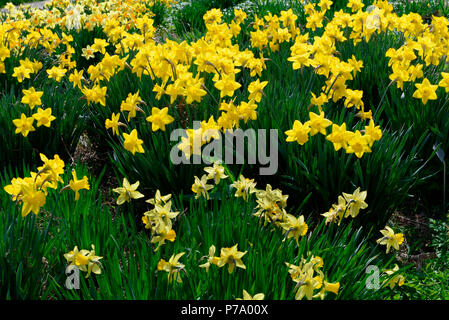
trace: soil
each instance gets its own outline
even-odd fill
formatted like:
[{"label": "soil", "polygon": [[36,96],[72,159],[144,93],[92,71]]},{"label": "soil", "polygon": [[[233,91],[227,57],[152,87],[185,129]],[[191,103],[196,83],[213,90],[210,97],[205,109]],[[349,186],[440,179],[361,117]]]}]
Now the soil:
[{"label": "soil", "polygon": [[[393,225],[404,231],[404,241],[396,255],[397,259],[398,260],[403,263],[413,263],[418,270],[421,269],[423,262],[428,259],[435,258],[437,257],[430,245],[432,241],[432,231],[429,226],[429,219],[421,210],[419,213],[411,214],[406,214],[398,211],[393,214],[389,222],[389,225]],[[420,244],[419,248],[409,248],[408,243],[412,242]],[[414,238],[408,241],[407,237]]]},{"label": "soil", "polygon": [[109,156],[106,152],[99,154],[97,150],[101,149],[90,140],[86,132],[84,132],[81,137],[72,159],[72,166],[76,163],[85,165],[93,176],[98,177],[105,168],[105,172],[100,184],[99,189],[103,200],[102,204],[110,207],[111,211],[115,212],[115,199],[111,192],[113,188],[117,187],[118,183],[115,178],[113,170],[108,166],[109,160]]}]

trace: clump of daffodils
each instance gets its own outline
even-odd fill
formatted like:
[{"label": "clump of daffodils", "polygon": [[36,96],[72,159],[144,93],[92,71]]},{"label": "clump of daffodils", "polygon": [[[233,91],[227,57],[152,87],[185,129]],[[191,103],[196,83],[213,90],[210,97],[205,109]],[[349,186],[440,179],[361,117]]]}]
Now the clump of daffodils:
[{"label": "clump of daffodils", "polygon": [[201,268],[205,268],[207,273],[211,265],[215,265],[219,267],[228,266],[228,273],[231,274],[238,268],[247,269],[241,258],[248,252],[246,251],[242,252],[238,250],[238,243],[233,246],[228,248],[221,248],[220,256],[216,257],[215,254],[216,249],[213,244],[209,249],[209,255],[202,258],[202,259],[207,258],[207,262],[200,265]]},{"label": "clump of daffodils", "polygon": [[383,283],[386,285],[388,285],[392,290],[397,284],[399,287],[402,286],[405,282],[405,277],[402,275],[398,273],[399,269],[399,267],[396,263],[393,269],[384,270],[384,273],[390,278]]},{"label": "clump of daffodils", "polygon": [[182,283],[182,279],[180,273],[180,271],[186,272],[185,271],[184,267],[186,266],[178,261],[185,253],[186,252],[182,252],[177,254],[170,257],[169,261],[165,261],[164,259],[161,259],[158,263],[157,267],[158,271],[164,271],[168,273],[168,279],[169,283],[173,281],[174,280],[178,282],[178,283]]},{"label": "clump of daffodils", "polygon": [[303,214],[302,216],[296,217],[295,216],[290,214],[286,214],[284,220],[286,220],[279,225],[284,229],[285,233],[285,237],[284,240],[290,238],[294,238],[298,246],[299,246],[299,237],[301,236],[305,236],[308,230],[308,226],[305,222]]},{"label": "clump of daffodils", "polygon": [[175,242],[176,234],[172,227],[174,219],[178,216],[179,212],[177,211],[172,211],[171,193],[162,197],[158,189],[154,197],[154,198],[147,200],[146,202],[154,206],[151,210],[145,212],[142,218],[142,222],[145,224],[145,228],[151,230],[151,243],[157,243],[158,245],[155,250],[157,251],[161,245],[165,244],[165,241]]},{"label": "clump of daffodils", "polygon": [[194,199],[198,199],[201,195],[202,196],[208,200],[209,200],[209,195],[208,191],[212,189],[213,189],[213,185],[209,184],[208,183],[208,176],[206,175],[202,175],[201,179],[196,176],[194,177],[195,181],[191,188],[191,190],[196,194]]},{"label": "clump of daffodils", "polygon": [[297,217],[291,214],[287,213],[286,209],[287,203],[288,195],[283,195],[280,189],[273,189],[271,185],[267,183],[266,190],[261,190],[256,188],[256,182],[252,179],[246,178],[242,175],[240,175],[239,180],[237,180],[230,186],[236,189],[235,197],[242,197],[244,201],[248,201],[251,194],[255,193],[257,206],[255,208],[256,212],[253,215],[264,221],[264,225],[270,224],[281,229],[285,232],[285,240],[293,237],[299,246],[299,237],[305,235],[308,230],[308,226],[306,223],[303,215]]},{"label": "clump of daffodils", "polygon": [[[233,19],[228,23],[223,20],[223,12],[219,9],[211,9],[203,17],[207,32],[203,37],[191,43],[166,40],[162,43],[156,43],[153,15],[142,1],[104,1],[95,5],[94,11],[89,0],[70,7],[64,2],[51,3],[46,10],[22,9],[7,5],[0,37],[6,41],[0,46],[0,71],[19,83],[26,83],[43,68],[42,62],[22,59],[9,69],[5,63],[13,61],[16,55],[26,49],[40,49],[50,56],[58,51],[57,64],[42,72],[57,83],[66,77],[92,106],[105,106],[107,102],[107,83],[126,68],[140,80],[145,77],[154,82],[153,90],[157,101],[167,97],[170,106],[152,107],[147,119],[151,124],[153,131],[164,131],[166,125],[174,121],[175,115],[168,112],[177,108],[181,119],[187,114],[186,109],[202,101],[206,95],[216,93],[220,98],[216,106],[219,116],[204,122],[201,129],[188,129],[179,146],[187,158],[200,152],[201,147],[218,134],[205,134],[207,127],[218,132],[238,128],[240,123],[258,119],[257,109],[268,83],[261,78],[271,55],[283,45],[290,45],[290,55],[287,59],[295,70],[311,69],[323,84],[319,92],[311,93],[309,108],[314,107],[305,121],[294,120],[291,129],[286,131],[286,141],[302,145],[319,133],[332,143],[336,151],[341,149],[360,157],[370,152],[372,145],[382,137],[382,129],[373,122],[373,106],[365,106],[363,90],[351,87],[351,83],[364,67],[364,61],[354,55],[344,61],[337,50],[338,44],[349,42],[356,46],[383,33],[398,32],[408,40],[398,48],[390,48],[385,52],[391,72],[388,81],[402,91],[407,85],[413,92],[413,98],[421,100],[424,105],[438,98],[439,90],[449,91],[449,73],[440,71],[436,80],[424,78],[426,68],[441,66],[449,42],[447,18],[433,16],[429,25],[413,12],[399,16],[393,12],[393,6],[384,0],[377,0],[367,9],[360,0],[348,0],[347,12],[339,11],[329,20],[325,17],[332,4],[330,0],[323,0],[316,4],[311,2],[304,5],[306,21],[305,26],[299,26],[298,17],[291,9],[282,11],[278,15],[268,14],[262,17],[255,16],[247,28],[242,28],[248,16],[244,11],[235,9]],[[34,124],[48,126],[55,119],[50,108],[41,108],[34,114],[21,113],[13,120],[17,133],[26,136],[36,130]],[[82,49],[81,58],[90,64],[85,73],[76,67],[74,39],[70,33],[73,29],[90,31],[100,27],[106,35],[106,39],[96,38]],[[364,129],[351,131],[345,123],[335,123],[326,117],[329,102],[340,103],[347,109],[354,109],[354,114],[365,124]],[[136,112],[149,113],[138,105],[144,104],[136,92],[129,92],[119,109],[128,113],[128,121],[136,120]],[[144,153],[143,141],[136,129],[122,133],[124,148],[133,154]],[[30,110],[40,105],[42,92],[28,86],[21,102],[29,105]],[[106,127],[118,135],[118,126],[127,127],[118,121],[117,113],[113,113]],[[241,49],[237,42],[238,36],[245,31],[250,39],[250,48]],[[241,72],[248,72],[252,78],[246,88],[238,80]],[[236,102],[237,93],[248,93],[242,101]],[[175,1],[164,0],[159,2],[169,6]],[[317,32],[319,36],[310,37],[311,32]],[[206,83],[206,78],[212,78],[212,83]],[[192,142],[197,136],[199,143]]]},{"label": "clump of daffodils", "polygon": [[279,225],[285,218],[286,213],[285,210],[287,203],[288,195],[283,195],[281,189],[275,189],[273,190],[271,185],[267,183],[266,190],[256,190],[256,201],[257,205],[255,209],[257,209],[256,213],[253,215],[259,218],[263,218],[265,224],[269,223],[273,223]]},{"label": "clump of daffodils", "polygon": [[[22,204],[22,208],[21,213],[23,218],[32,212],[36,215],[45,204],[48,193],[48,189],[57,189],[59,183],[63,182],[61,175],[65,172],[65,165],[64,161],[60,159],[56,154],[53,159],[48,159],[44,154],[40,154],[43,165],[37,168],[39,172],[30,172],[30,177],[20,178],[13,178],[10,184],[3,188],[12,198],[17,204]],[[73,169],[72,174],[72,179],[69,184],[61,188],[60,192],[69,189],[75,192],[75,202],[79,199],[80,195],[79,191],[83,189],[89,190],[90,188],[86,175],[82,179],[78,179],[75,171]]]},{"label": "clump of daffodils", "polygon": [[214,184],[217,185],[219,184],[221,180],[225,179],[228,177],[225,173],[224,174],[225,170],[221,163],[217,162],[213,162],[213,166],[204,168],[207,174],[204,174],[201,179],[195,176],[195,181],[190,190],[195,193],[195,200],[202,196],[208,200],[209,200],[209,190],[213,189],[214,185],[212,184],[208,184],[209,180],[213,180]]},{"label": "clump of daffodils", "polygon": [[296,283],[294,290],[296,290],[295,299],[300,300],[305,297],[309,300],[316,298],[324,299],[326,292],[331,292],[338,295],[340,285],[339,282],[331,283],[326,281],[326,277],[322,270],[324,263],[321,257],[317,256],[313,256],[308,259],[301,258],[300,264],[296,265],[286,262],[291,279]]},{"label": "clump of daffodils", "polygon": [[256,184],[253,179],[246,178],[242,175],[240,175],[239,180],[236,180],[233,184],[232,182],[231,187],[236,188],[235,197],[242,197],[244,201],[248,201],[249,199],[250,194],[255,193],[256,191]]},{"label": "clump of daffodils", "polygon": [[343,196],[338,196],[338,203],[332,205],[328,212],[321,214],[326,218],[325,223],[336,223],[340,224],[343,219],[349,217],[355,218],[359,213],[361,209],[365,209],[369,206],[365,201],[367,195],[367,191],[360,191],[360,188],[358,188],[352,193],[354,194],[343,193]]},{"label": "clump of daffodils", "polygon": [[97,256],[95,252],[95,246],[92,244],[91,246],[92,250],[79,250],[77,245],[73,250],[63,255],[69,264],[75,266],[82,271],[87,273],[85,277],[88,278],[92,272],[95,274],[101,274],[100,262],[101,256]]},{"label": "clump of daffodils", "polygon": [[276,227],[281,228],[285,233],[284,241],[290,238],[294,238],[297,244],[299,245],[299,237],[305,235],[308,230],[308,226],[306,223],[303,214],[297,217],[286,212],[288,195],[283,195],[281,189],[275,189],[273,190],[271,185],[268,183],[265,190],[256,190],[256,199],[257,205],[254,209],[258,210],[253,214],[260,219],[264,218],[264,225],[269,223]]},{"label": "clump of daffodils", "polygon": [[[51,122],[57,118],[52,115],[52,108],[41,109],[43,108],[38,108],[37,112],[28,117],[25,113],[21,113],[20,118],[16,119],[12,121],[16,128],[15,133],[17,134],[21,134],[25,137],[27,137],[29,133],[36,130],[33,124],[36,119],[36,127],[44,126],[48,128],[51,126]],[[42,104],[41,98],[43,94],[43,91],[36,91],[34,87],[30,87],[29,89],[23,89],[22,91],[24,95],[21,100],[21,103],[28,105],[28,106],[31,111],[37,106],[43,105]],[[21,60],[30,68],[34,71],[42,69],[42,63],[34,62],[29,61],[27,57],[25,60]]]}]

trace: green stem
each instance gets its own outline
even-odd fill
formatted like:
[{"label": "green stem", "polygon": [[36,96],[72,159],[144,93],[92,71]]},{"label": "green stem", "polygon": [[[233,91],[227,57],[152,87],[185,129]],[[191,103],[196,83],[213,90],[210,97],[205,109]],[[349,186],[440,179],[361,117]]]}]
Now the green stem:
[{"label": "green stem", "polygon": [[397,79],[393,79],[386,88],[378,105],[376,109],[377,110],[378,110],[380,106],[381,106],[384,99],[389,88],[392,84],[396,82]]},{"label": "green stem", "polygon": [[55,214],[55,212],[57,205],[59,201],[60,196],[60,192],[59,194],[58,192],[55,204],[53,209],[49,220],[46,228],[44,232],[43,239],[44,243],[47,238],[48,232],[52,221]]}]

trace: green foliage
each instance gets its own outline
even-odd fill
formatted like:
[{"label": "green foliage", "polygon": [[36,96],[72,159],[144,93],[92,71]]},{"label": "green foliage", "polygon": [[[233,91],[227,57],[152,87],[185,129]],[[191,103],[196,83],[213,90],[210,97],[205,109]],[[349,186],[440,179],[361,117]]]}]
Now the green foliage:
[{"label": "green foliage", "polygon": [[[65,76],[59,84],[48,78],[46,70],[58,63],[58,55],[62,49],[50,55],[40,46],[34,49],[25,48],[21,55],[12,55],[5,63],[6,73],[0,75],[0,87],[2,91],[0,95],[0,141],[2,148],[0,155],[0,167],[11,165],[20,168],[23,161],[29,164],[34,163],[38,157],[40,152],[49,155],[59,154],[66,161],[74,152],[80,137],[86,126],[87,115],[87,106],[80,91],[71,84]],[[29,118],[39,108],[52,108],[52,115],[56,117],[49,128],[43,126],[37,127],[34,121],[35,131],[29,133],[27,137],[15,134],[15,127],[12,120],[19,118],[22,112]],[[16,78],[9,78],[5,74],[11,75],[15,67],[19,66],[21,60],[27,59],[42,63],[43,67],[35,74],[31,74],[31,79],[26,79],[22,82],[18,82]],[[32,110],[26,105],[21,103],[24,89],[28,89],[33,86],[36,91],[44,91],[42,98],[41,96],[42,105],[36,106]],[[79,39],[86,38],[81,34],[77,35],[73,30],[74,40],[74,46],[80,53]],[[57,33],[62,31],[56,29]]]},{"label": "green foliage", "polygon": [[[304,146],[286,142],[284,132],[290,129],[294,120],[306,121],[310,111],[317,112],[315,108],[309,110],[310,92],[320,93],[322,80],[310,70],[293,70],[287,59],[290,53],[288,44],[282,44],[278,52],[271,53],[269,62],[260,80],[270,82],[258,107],[258,119],[242,126],[242,129],[278,129],[279,143],[279,170],[275,176],[262,176],[257,179],[260,185],[268,183],[281,188],[288,194],[295,194],[292,206],[297,209],[306,197],[305,209],[318,215],[328,210],[342,192],[352,193],[357,187],[368,191],[369,210],[357,221],[362,225],[370,224],[374,228],[383,227],[397,206],[436,174],[438,169],[427,168],[434,150],[423,151],[423,147],[428,147],[431,136],[427,129],[415,130],[413,123],[403,121],[404,113],[399,120],[393,116],[395,111],[400,109],[399,105],[389,103],[389,97],[384,100],[390,107],[373,108],[375,124],[380,124],[384,132],[382,139],[373,145],[372,151],[359,159],[354,155],[345,154],[343,150],[335,151],[333,145],[320,135],[313,136]],[[143,188],[154,191],[160,189],[166,192],[180,192],[189,193],[194,175],[201,175],[201,165],[174,165],[170,160],[170,151],[178,141],[170,141],[169,132],[175,128],[192,127],[192,119],[207,119],[212,115],[217,116],[217,95],[212,90],[198,106],[188,107],[187,124],[181,110],[182,102],[178,100],[171,106],[166,96],[158,102],[152,89],[155,82],[145,75],[147,81],[142,81],[125,69],[108,83],[108,107],[92,106],[91,113],[93,123],[89,128],[92,138],[108,142],[113,151],[112,162],[117,172],[134,180],[141,180]],[[343,57],[350,59],[353,51],[357,59],[364,59],[365,70],[354,79],[354,89],[364,90],[364,100],[367,106],[378,106],[387,85],[381,85],[388,77],[387,60],[370,58],[367,53],[372,51],[384,57],[387,46],[395,46],[401,40],[391,36],[377,38],[354,49],[352,44],[342,44],[340,50]],[[146,153],[134,155],[123,149],[123,137],[113,137],[104,128],[104,122],[111,114],[120,112],[120,103],[130,94],[138,91],[146,105],[140,105],[146,116],[139,114],[136,121],[127,123],[129,131],[136,128],[144,142]],[[326,109],[326,117],[338,124],[345,122],[349,130],[363,130],[366,123],[357,120],[353,111],[347,109],[339,101]],[[151,126],[142,119],[151,113],[151,106],[161,106],[170,105],[170,113],[177,120],[168,126],[167,132],[151,132]],[[244,176],[258,177],[260,165],[245,164],[243,168],[239,164],[230,167],[235,174],[244,169]],[[252,80],[245,70],[239,76],[239,81],[245,89]],[[240,90],[235,103],[246,100],[245,93]],[[416,110],[424,110],[414,98],[408,92]],[[426,121],[429,125],[439,116],[432,116]],[[393,99],[400,99],[401,92],[395,91]],[[205,84],[212,89],[212,83],[209,78]],[[391,122],[384,114],[393,115]],[[249,46],[244,41],[241,46]],[[441,119],[445,117],[442,110]]]},{"label": "green foliage", "polygon": [[[74,152],[85,126],[84,120],[86,112],[86,105],[80,98],[80,93],[76,93],[70,90],[71,85],[67,80],[60,83],[45,82],[39,86],[35,86],[36,91],[45,91],[41,99],[43,105],[37,106],[31,112],[29,107],[21,103],[22,93],[18,95],[11,92],[4,92],[0,98],[0,124],[1,128],[0,143],[2,147],[0,154],[0,167],[5,167],[11,165],[20,167],[23,161],[29,164],[34,163],[39,157],[39,153],[43,153],[49,155],[59,154],[62,158],[68,160],[70,155]],[[20,134],[15,134],[15,127],[12,121],[20,117],[22,112],[29,117],[36,112],[39,107],[52,109],[52,114],[57,118],[52,123],[50,128],[42,126],[38,128],[34,122],[35,131],[29,133],[27,137],[24,137]]]},{"label": "green foliage", "polygon": [[181,2],[181,9],[176,10],[174,13],[173,22],[176,33],[180,36],[184,34],[189,33],[196,30],[199,31],[206,31],[205,26],[203,18],[204,14],[211,9],[216,8],[222,9],[231,8],[238,4],[242,2],[242,0],[196,0],[198,1]]},{"label": "green foliage", "polygon": [[[344,150],[335,151],[333,145],[320,134],[312,137],[303,146],[285,141],[285,131],[290,129],[296,119],[305,122],[308,118],[309,111],[318,112],[315,108],[308,109],[311,93],[319,94],[322,85],[317,76],[310,70],[294,71],[287,61],[289,53],[286,47],[281,46],[280,53],[271,55],[271,60],[261,80],[268,80],[270,85],[265,88],[265,94],[258,108],[258,120],[251,123],[252,128],[278,128],[279,140],[279,171],[275,177],[260,178],[280,187],[288,194],[302,195],[294,205],[298,206],[304,197],[311,194],[305,207],[310,211],[321,213],[326,212],[342,192],[351,193],[358,187],[368,191],[368,211],[360,216],[360,222],[365,225],[368,223],[374,227],[383,227],[397,206],[410,195],[412,188],[424,183],[428,177],[422,172],[432,154],[423,155],[421,151],[428,138],[428,132],[423,131],[420,136],[412,135],[411,129],[404,127],[393,130],[375,115],[374,123],[382,125],[383,135],[381,140],[373,144],[372,153],[366,153],[360,160],[354,155],[345,154]],[[357,119],[352,112],[344,107],[342,103],[331,104],[326,108],[326,117],[339,125],[346,122],[348,130],[364,130],[362,122]],[[370,101],[376,99],[377,91],[371,95],[369,90],[363,100]],[[250,169],[248,176],[255,176],[259,167]],[[377,45],[373,42],[372,47]]]},{"label": "green foliage", "polygon": [[0,8],[3,8],[6,4],[10,2],[14,4],[14,5],[18,5],[28,3],[32,1],[29,0],[0,0]]},{"label": "green foliage", "polygon": [[[423,254],[428,257],[420,261],[416,267],[410,268],[404,273],[405,279],[404,285],[395,289],[398,298],[406,299],[445,300],[449,299],[449,274],[448,270],[449,264],[449,230],[447,217],[443,220],[429,219],[429,226],[431,231],[429,237],[431,240],[430,248],[433,252]],[[415,238],[409,239],[422,239],[424,236],[416,233]]]},{"label": "green foliage", "polygon": [[[20,214],[20,206],[16,206],[2,189],[0,196],[0,202],[3,208],[0,217],[1,255],[0,266],[2,299],[226,299],[234,299],[241,296],[243,289],[265,293],[267,299],[294,299],[294,282],[290,279],[285,262],[299,264],[299,257],[308,258],[312,255],[318,255],[324,259],[324,271],[329,282],[340,281],[341,289],[337,297],[330,293],[326,296],[331,299],[377,299],[384,295],[385,290],[373,291],[366,289],[365,282],[369,275],[364,271],[370,263],[387,267],[391,261],[363,236],[360,228],[354,228],[351,224],[345,227],[325,226],[323,222],[317,225],[310,225],[311,236],[302,238],[298,247],[293,239],[283,242],[283,234],[277,229],[260,225],[258,219],[252,215],[255,204],[254,198],[247,203],[240,199],[229,201],[233,194],[223,182],[217,188],[209,202],[181,196],[174,196],[174,206],[181,213],[174,225],[177,235],[175,243],[168,242],[155,253],[148,231],[135,224],[133,203],[117,208],[114,212],[103,204],[98,190],[100,179],[90,178],[91,190],[82,192],[80,199],[75,203],[73,191],[50,191],[43,211],[37,217],[32,214],[23,219]],[[71,250],[76,245],[81,249],[90,249],[91,244],[95,245],[96,254],[102,257],[102,273],[86,279],[81,272],[80,290],[68,290],[64,287],[66,262],[63,255]],[[207,255],[210,246],[229,247],[238,243],[240,251],[249,251],[243,258],[246,270],[239,269],[230,275],[225,268],[211,267],[208,273],[198,267],[202,256]],[[180,261],[186,265],[182,284],[167,283],[167,273],[157,270],[158,261],[180,252],[187,252]],[[1,182],[2,187],[9,182],[12,172],[4,172]],[[71,177],[68,169],[63,177],[65,186]],[[86,174],[85,170],[78,166],[76,170],[79,177]]]},{"label": "green foliage", "polygon": [[440,261],[438,260],[433,260],[425,265],[424,269],[411,271],[405,275],[406,277],[406,283],[398,289],[400,298],[414,300],[445,300],[449,299],[449,290],[448,292],[449,283],[448,279],[449,275],[448,271],[439,267]]},{"label": "green foliage", "polygon": [[399,0],[394,3],[395,11],[399,14],[417,13],[420,14],[425,22],[430,23],[433,16],[442,16],[449,17],[449,7],[446,1],[442,0],[416,1],[403,0]]},{"label": "green foliage", "polygon": [[432,231],[432,243],[431,245],[434,249],[438,258],[440,258],[444,264],[442,267],[448,266],[449,260],[449,225],[447,219],[444,221],[440,220],[430,219],[430,227]]},{"label": "green foliage", "polygon": [[[344,11],[349,10],[347,6],[348,2],[348,0],[333,0],[333,4],[331,6],[331,10],[330,8],[329,12],[332,12],[332,16],[334,12],[336,12],[342,10]],[[374,1],[370,0],[362,0],[362,2],[364,5],[363,9],[365,10],[367,7],[371,5]],[[319,1],[318,1],[312,1],[310,2],[319,3]]]},{"label": "green foliage", "polygon": [[[204,165],[174,165],[170,160],[170,151],[178,141],[170,141],[170,132],[177,128],[191,128],[194,120],[218,115],[218,95],[209,76],[204,83],[210,90],[201,103],[187,106],[179,99],[170,104],[167,95],[156,101],[153,88],[156,83],[147,76],[141,81],[127,68],[107,82],[107,106],[87,105],[80,91],[65,79],[60,84],[48,79],[44,70],[57,63],[58,52],[49,57],[43,50],[25,50],[20,57],[14,56],[5,62],[8,75],[24,56],[41,61],[45,67],[34,77],[21,83],[0,74],[0,168],[4,169],[0,177],[0,299],[236,299],[245,289],[252,293],[263,292],[267,299],[294,299],[294,283],[289,276],[284,262],[298,264],[301,257],[321,256],[328,282],[341,282],[339,295],[328,294],[327,298],[348,299],[448,299],[449,240],[447,223],[430,219],[436,258],[426,263],[421,270],[403,268],[399,272],[407,271],[405,285],[391,289],[369,290],[365,287],[367,266],[390,267],[392,260],[377,248],[374,241],[393,213],[407,198],[428,199],[424,206],[439,212],[440,205],[435,203],[435,194],[441,195],[442,163],[435,155],[436,147],[449,154],[449,114],[448,95],[441,87],[438,92],[439,99],[424,106],[420,100],[413,98],[414,84],[405,84],[403,92],[390,82],[386,49],[401,47],[406,39],[402,36],[388,32],[354,46],[350,40],[337,45],[340,60],[346,61],[353,56],[364,62],[364,68],[351,82],[350,89],[363,90],[366,110],[372,109],[375,123],[381,125],[383,136],[361,159],[337,150],[319,133],[303,146],[285,141],[285,131],[291,129],[294,120],[307,121],[309,112],[318,112],[310,104],[311,92],[319,94],[324,81],[309,68],[294,71],[289,60],[291,44],[283,43],[277,53],[264,48],[267,68],[259,80],[269,82],[257,110],[259,119],[241,125],[242,129],[278,129],[279,167],[275,176],[259,176],[260,165],[229,165],[229,173],[256,179],[259,190],[269,183],[289,195],[289,213],[306,215],[310,233],[297,244],[292,240],[285,240],[280,230],[261,225],[253,215],[256,203],[253,198],[247,203],[235,198],[228,184],[222,182],[211,195],[211,201],[194,200],[191,190],[194,176],[202,176]],[[140,219],[146,207],[143,199],[118,207],[104,205],[100,188],[101,177],[88,177],[92,187],[75,202],[72,191],[50,191],[45,206],[38,216],[21,217],[20,208],[2,189],[14,177],[27,175],[29,165],[35,166],[40,152],[50,156],[58,153],[65,161],[72,155],[84,130],[100,149],[96,152],[109,154],[109,166],[120,182],[125,176],[132,182],[141,181],[139,189],[149,198],[158,188],[163,194],[172,193],[174,205],[181,213],[174,225],[177,235],[175,243],[169,242],[157,251]],[[242,1],[199,1],[191,1],[172,13],[178,38],[190,41],[203,35],[205,31],[203,16],[210,8],[231,8]],[[92,243],[102,257],[102,274],[81,279],[81,290],[70,290],[64,287],[66,262],[63,255],[77,246],[89,250]],[[50,128],[39,127],[26,138],[15,134],[12,121],[24,113],[31,116],[29,108],[21,103],[22,90],[32,86],[43,92],[43,107],[51,107],[56,119]],[[120,113],[121,102],[138,91],[144,103],[139,106],[144,110],[132,121],[126,121],[127,113],[122,113],[120,121],[127,125],[126,133],[136,128],[144,142],[145,153],[133,155],[124,149],[122,136],[114,136],[105,127],[105,121],[113,113]],[[358,187],[367,191],[368,208],[352,221],[326,226],[320,214],[328,210],[342,192],[351,193]],[[229,275],[225,268],[212,267],[208,273],[198,267],[210,246],[229,247],[237,243],[240,251],[248,251],[243,260],[247,268]],[[82,48],[92,44],[95,38],[108,38],[97,26],[93,31],[71,31],[78,71],[100,62],[100,56],[88,61],[82,55]],[[292,8],[302,26],[306,21],[301,1],[259,0],[254,3],[255,13],[260,17]],[[337,124],[346,123],[348,130],[363,130],[366,123],[354,117],[356,112],[337,102],[326,105],[326,117]],[[158,261],[180,252],[187,252],[180,261],[186,265],[183,284],[168,284],[166,273],[157,270]],[[409,2],[397,5],[400,13],[419,12],[428,22],[432,13],[447,14],[447,7],[440,3]],[[168,108],[175,121],[164,131],[153,132],[146,119],[153,106]],[[247,99],[246,87],[253,80],[244,69],[237,77],[243,88],[237,91],[236,104]],[[151,8],[157,26],[163,24],[168,14],[168,8],[156,1]],[[436,84],[443,67],[424,67],[424,76]],[[250,48],[248,32],[235,39],[241,49]],[[341,9],[348,11],[347,1],[335,1],[328,16]],[[419,243],[413,242],[407,247],[411,253],[419,249]],[[88,175],[84,167],[76,166],[78,176]],[[68,169],[63,178],[65,186],[72,177]],[[241,30],[252,30],[248,22]],[[311,39],[322,31],[310,32]],[[115,50],[111,45],[107,50],[111,55]]]},{"label": "green foliage", "polygon": [[[1,299],[38,299],[43,297],[44,292],[48,289],[47,284],[51,275],[50,271],[56,268],[64,271],[64,267],[55,265],[52,257],[60,250],[66,250],[64,240],[67,231],[72,230],[80,238],[75,225],[67,225],[63,219],[62,213],[66,212],[66,218],[73,214],[79,225],[83,220],[82,213],[87,213],[94,209],[95,217],[104,219],[104,210],[96,200],[95,192],[98,188],[98,183],[93,183],[92,188],[94,192],[90,194],[79,202],[75,203],[73,193],[64,193],[59,196],[58,191],[50,191],[45,208],[38,216],[31,213],[24,219],[21,215],[21,206],[17,205],[3,189],[5,185],[9,184],[11,177],[20,175],[19,170],[25,175],[29,175],[29,169],[25,167],[20,170],[5,169],[0,176],[0,183],[1,187],[0,194],[0,236],[2,240],[0,244],[0,272],[1,278],[0,295]],[[84,227],[89,229],[96,226],[100,227],[99,223],[91,225],[89,220],[84,220]],[[83,168],[77,167],[78,175],[87,174]],[[66,185],[71,174],[66,174],[63,179]],[[106,227],[104,222],[100,221],[102,229]]]},{"label": "green foliage", "polygon": [[297,24],[302,25],[306,24],[306,19],[304,11],[304,7],[301,0],[296,0],[291,1],[277,0],[257,0],[253,2],[255,3],[252,15],[256,14],[260,18],[270,13],[273,15],[280,15],[281,11],[286,11],[292,9],[293,13],[298,16]]},{"label": "green foliage", "polygon": [[147,5],[148,9],[154,14],[153,18],[155,27],[156,26],[162,26],[168,14],[168,10],[167,6],[163,3],[159,1],[154,1],[151,5]]},{"label": "green foliage", "polygon": [[188,4],[180,10],[175,13],[173,21],[176,33],[179,34],[187,33],[193,30],[205,30],[205,27],[203,19],[203,15],[210,9],[209,4],[208,6],[209,1],[196,1]]},{"label": "green foliage", "polygon": [[255,11],[259,17],[268,14],[269,12],[273,15],[279,15],[281,11],[286,10],[291,7],[303,7],[301,3],[301,1],[288,1],[290,2],[279,0],[256,0],[255,3],[256,4]]}]

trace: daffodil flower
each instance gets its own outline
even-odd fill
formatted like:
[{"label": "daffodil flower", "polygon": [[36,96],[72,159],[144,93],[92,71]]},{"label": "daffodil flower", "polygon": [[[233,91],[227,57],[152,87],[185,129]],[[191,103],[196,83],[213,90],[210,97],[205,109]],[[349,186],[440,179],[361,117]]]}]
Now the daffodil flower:
[{"label": "daffodil flower", "polygon": [[119,193],[119,198],[118,196],[117,203],[118,205],[122,205],[124,202],[128,202],[132,199],[138,199],[144,197],[144,195],[138,191],[137,192],[138,185],[139,187],[140,182],[138,181],[131,185],[128,180],[125,178],[123,180],[123,187],[120,187],[113,189],[113,192]]},{"label": "daffodil flower", "polygon": [[389,253],[391,247],[392,247],[397,250],[399,250],[399,245],[403,244],[404,238],[404,234],[400,233],[395,234],[392,228],[386,226],[385,229],[379,231],[382,233],[383,237],[377,240],[377,243],[387,246],[386,251],[386,253]]}]

